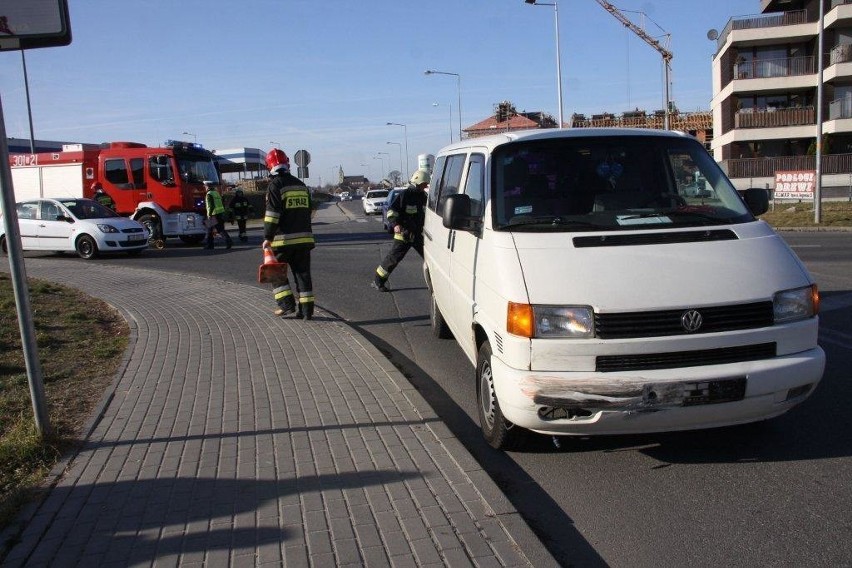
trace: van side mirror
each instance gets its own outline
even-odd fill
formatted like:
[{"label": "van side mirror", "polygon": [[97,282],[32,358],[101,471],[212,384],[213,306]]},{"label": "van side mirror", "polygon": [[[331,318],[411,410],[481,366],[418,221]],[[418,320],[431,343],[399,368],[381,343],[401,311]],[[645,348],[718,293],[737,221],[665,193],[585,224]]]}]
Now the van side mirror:
[{"label": "van side mirror", "polygon": [[450,229],[479,232],[480,224],[480,219],[471,216],[471,205],[470,196],[463,194],[456,194],[447,197],[443,207],[443,214],[442,216],[443,226]]},{"label": "van side mirror", "polygon": [[760,188],[750,188],[738,192],[753,215],[758,216],[768,211],[769,207],[769,200],[767,190]]}]

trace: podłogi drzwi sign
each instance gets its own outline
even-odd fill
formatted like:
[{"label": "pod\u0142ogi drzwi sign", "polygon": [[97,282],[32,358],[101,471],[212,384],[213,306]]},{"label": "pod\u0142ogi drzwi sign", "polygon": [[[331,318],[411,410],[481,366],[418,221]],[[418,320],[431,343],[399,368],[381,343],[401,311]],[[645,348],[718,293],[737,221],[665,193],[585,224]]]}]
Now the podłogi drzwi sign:
[{"label": "pod\u0142ogi drzwi sign", "polygon": [[814,197],[816,174],[816,170],[798,170],[794,171],[775,171],[775,181],[774,198],[779,199],[793,199],[812,200]]}]

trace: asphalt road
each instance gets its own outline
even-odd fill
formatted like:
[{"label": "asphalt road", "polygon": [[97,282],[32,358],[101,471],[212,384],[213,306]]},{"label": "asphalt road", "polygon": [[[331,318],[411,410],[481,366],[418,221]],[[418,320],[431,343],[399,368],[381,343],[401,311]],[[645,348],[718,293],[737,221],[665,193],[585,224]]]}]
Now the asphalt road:
[{"label": "asphalt road", "polygon": [[[481,440],[476,416],[473,368],[454,342],[430,336],[428,294],[422,278],[420,258],[412,251],[391,277],[392,293],[382,293],[368,287],[374,270],[391,245],[377,217],[365,219],[358,201],[332,205],[346,208],[352,220],[314,225],[319,243],[312,257],[315,295],[319,306],[340,316],[380,348],[405,374],[495,480],[560,563],[578,566],[852,566],[852,384],[848,370],[852,364],[852,233],[787,233],[783,234],[820,283],[823,301],[819,339],[829,358],[822,384],[807,402],[782,417],[758,425],[665,435],[595,438],[560,438],[558,447],[550,437],[537,437],[522,451],[504,453],[493,450]],[[261,237],[258,230],[250,230],[250,243],[211,253],[178,244],[134,258],[104,259],[98,262],[132,263],[164,270],[201,274],[221,280],[220,296],[212,299],[228,309],[227,283],[255,284]]]}]

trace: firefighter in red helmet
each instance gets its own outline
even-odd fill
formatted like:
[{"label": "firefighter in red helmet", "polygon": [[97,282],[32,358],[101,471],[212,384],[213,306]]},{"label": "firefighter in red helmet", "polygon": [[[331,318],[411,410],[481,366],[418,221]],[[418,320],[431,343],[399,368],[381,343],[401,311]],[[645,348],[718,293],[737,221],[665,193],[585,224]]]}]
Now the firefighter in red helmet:
[{"label": "firefighter in red helmet", "polygon": [[310,254],[315,245],[311,224],[311,199],[307,188],[303,182],[291,174],[289,158],[282,150],[276,148],[269,151],[266,156],[266,166],[271,174],[266,197],[263,248],[271,247],[278,261],[288,263],[294,275],[295,294],[285,273],[279,281],[273,283],[274,298],[278,306],[274,313],[279,317],[295,313],[297,318],[312,319],[314,310],[314,299],[310,267]]}]

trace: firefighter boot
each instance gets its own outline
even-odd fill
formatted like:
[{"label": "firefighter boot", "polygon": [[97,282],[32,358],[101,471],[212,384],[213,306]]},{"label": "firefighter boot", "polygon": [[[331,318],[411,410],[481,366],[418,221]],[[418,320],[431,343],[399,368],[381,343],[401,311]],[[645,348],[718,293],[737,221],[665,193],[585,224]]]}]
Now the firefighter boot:
[{"label": "firefighter boot", "polygon": [[307,302],[302,305],[300,304],[299,308],[299,312],[297,313],[297,317],[300,317],[307,321],[312,319],[314,311],[314,302]]},{"label": "firefighter boot", "polygon": [[295,313],[297,312],[296,305],[295,301],[292,295],[290,295],[285,297],[279,301],[279,308],[274,311],[274,315],[279,316],[284,316]]},{"label": "firefighter boot", "polygon": [[374,276],[374,280],[371,284],[372,287],[380,291],[389,293],[390,289],[387,285],[387,280],[383,279],[377,274]]}]

